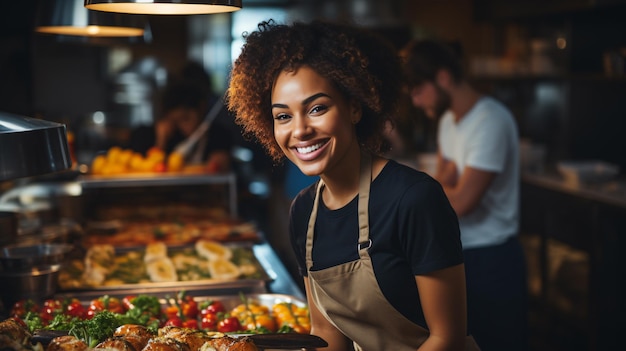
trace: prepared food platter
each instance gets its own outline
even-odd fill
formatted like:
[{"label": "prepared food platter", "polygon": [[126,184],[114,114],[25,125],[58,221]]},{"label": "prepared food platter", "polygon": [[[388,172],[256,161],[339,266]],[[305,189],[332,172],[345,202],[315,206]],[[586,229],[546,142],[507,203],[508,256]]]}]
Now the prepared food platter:
[{"label": "prepared food platter", "polygon": [[101,244],[89,246],[83,256],[70,258],[63,266],[59,274],[59,292],[80,290],[104,291],[169,288],[180,288],[194,286],[209,286],[223,283],[238,282],[240,286],[256,286],[271,279],[256,257],[251,244],[239,243],[224,243],[201,239],[190,245],[171,247],[162,242],[154,242],[142,247],[126,248],[117,248],[109,244]]},{"label": "prepared food platter", "polygon": [[[55,351],[87,351],[101,349],[124,351],[153,351],[178,350],[201,351],[215,350],[228,351],[254,351],[268,349],[294,349],[327,347],[327,342],[310,334],[310,317],[308,307],[304,302],[294,296],[277,294],[247,294],[216,296],[192,296],[183,290],[173,296],[159,297],[152,295],[101,296],[90,301],[82,301],[76,298],[53,298],[40,302],[29,300],[18,301],[11,307],[10,318],[0,323],[0,350],[6,347],[16,350]],[[171,348],[172,343],[178,347]]]}]

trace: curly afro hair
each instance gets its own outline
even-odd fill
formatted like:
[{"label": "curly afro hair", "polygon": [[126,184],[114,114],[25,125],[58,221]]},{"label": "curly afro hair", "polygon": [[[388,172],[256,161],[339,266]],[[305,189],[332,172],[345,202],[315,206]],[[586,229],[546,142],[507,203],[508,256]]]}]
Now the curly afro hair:
[{"label": "curly afro hair", "polygon": [[235,122],[242,126],[244,134],[248,137],[255,136],[276,163],[285,157],[274,138],[271,108],[271,94],[275,78],[284,70],[292,71],[303,65],[309,66],[319,74],[329,80],[349,99],[357,101],[361,104],[363,115],[356,127],[357,137],[362,148],[376,154],[386,151],[388,147],[383,136],[383,129],[386,121],[393,121],[401,94],[402,82],[402,65],[395,49],[388,41],[370,31],[345,24],[317,21],[288,25],[278,24],[271,20],[258,24],[258,30],[244,35],[246,41],[239,56],[234,63],[226,96],[228,107],[235,115]]}]

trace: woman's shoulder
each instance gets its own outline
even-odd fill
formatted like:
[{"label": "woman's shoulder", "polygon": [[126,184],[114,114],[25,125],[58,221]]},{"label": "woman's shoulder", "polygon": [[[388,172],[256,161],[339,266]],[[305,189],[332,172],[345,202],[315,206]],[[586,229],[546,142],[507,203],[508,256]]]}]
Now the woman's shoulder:
[{"label": "woman's shoulder", "polygon": [[384,183],[388,186],[405,186],[418,183],[422,183],[426,184],[437,183],[431,176],[424,172],[401,163],[390,158],[380,174],[381,175],[374,180],[378,182],[379,178],[381,183]]},{"label": "woman's shoulder", "polygon": [[298,213],[303,210],[308,210],[309,212],[312,207],[314,201],[316,190],[319,180],[318,180],[299,191],[297,195],[293,199],[291,205],[291,213],[295,212]]},{"label": "woman's shoulder", "polygon": [[440,196],[444,194],[443,190],[439,182],[426,173],[393,160],[390,160],[373,184],[376,188],[379,195],[390,200],[395,199],[398,201],[422,202],[427,201],[434,196]]}]

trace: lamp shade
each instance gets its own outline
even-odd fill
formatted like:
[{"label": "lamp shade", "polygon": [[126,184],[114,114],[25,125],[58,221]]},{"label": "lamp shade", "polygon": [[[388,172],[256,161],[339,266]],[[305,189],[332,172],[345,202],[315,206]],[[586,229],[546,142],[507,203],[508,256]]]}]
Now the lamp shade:
[{"label": "lamp shade", "polygon": [[84,6],[89,9],[98,11],[115,12],[130,14],[171,15],[211,14],[217,13],[232,12],[242,9],[242,0],[84,0]]},{"label": "lamp shade", "polygon": [[0,112],[0,181],[31,176],[46,174],[69,169],[72,165],[68,144],[65,125],[43,120],[26,117]]},{"label": "lamp shade", "polygon": [[143,36],[146,23],[146,19],[142,16],[124,14],[110,13],[88,10],[84,5],[84,0],[48,0],[39,2],[37,21],[35,31],[40,33],[77,36],[100,37],[130,37]]}]

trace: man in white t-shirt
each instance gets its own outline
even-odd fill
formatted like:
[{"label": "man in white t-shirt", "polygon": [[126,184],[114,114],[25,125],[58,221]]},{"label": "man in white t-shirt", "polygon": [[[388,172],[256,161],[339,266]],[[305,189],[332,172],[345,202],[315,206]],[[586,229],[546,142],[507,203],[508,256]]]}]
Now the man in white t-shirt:
[{"label": "man in white t-shirt", "polygon": [[517,237],[519,224],[519,158],[517,125],[511,113],[504,105],[493,98],[480,93],[465,80],[459,52],[453,46],[430,40],[411,42],[403,51],[411,100],[414,106],[423,109],[428,117],[439,119],[437,139],[438,149],[437,167],[434,176],[441,184],[458,216],[465,259],[468,303],[468,328],[483,351],[499,350],[527,350],[527,292],[524,254]]}]

